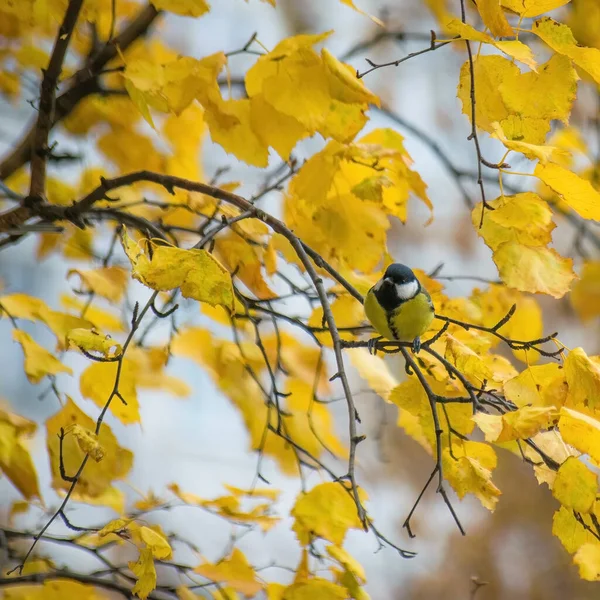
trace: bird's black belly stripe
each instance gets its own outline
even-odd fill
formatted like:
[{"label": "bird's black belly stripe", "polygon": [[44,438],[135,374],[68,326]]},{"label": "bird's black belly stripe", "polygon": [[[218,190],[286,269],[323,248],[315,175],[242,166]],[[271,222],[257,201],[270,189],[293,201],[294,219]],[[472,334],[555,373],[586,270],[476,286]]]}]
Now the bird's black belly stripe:
[{"label": "bird's black belly stripe", "polygon": [[399,339],[400,337],[399,333],[393,322],[394,317],[397,315],[397,310],[388,313],[387,316],[387,323],[389,328],[393,335],[394,339]]}]

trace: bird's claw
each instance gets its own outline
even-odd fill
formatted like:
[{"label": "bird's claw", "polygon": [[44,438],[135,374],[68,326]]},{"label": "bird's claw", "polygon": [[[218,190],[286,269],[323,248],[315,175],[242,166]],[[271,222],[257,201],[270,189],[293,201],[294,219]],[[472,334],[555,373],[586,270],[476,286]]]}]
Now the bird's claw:
[{"label": "bird's claw", "polygon": [[421,342],[420,337],[416,337],[413,341],[412,346],[412,350],[414,354],[418,354],[420,350],[421,346]]},{"label": "bird's claw", "polygon": [[378,337],[372,338],[368,340],[367,345],[367,349],[368,347],[369,354],[376,355],[377,350],[376,347],[377,342],[378,342],[383,338],[380,336]]}]

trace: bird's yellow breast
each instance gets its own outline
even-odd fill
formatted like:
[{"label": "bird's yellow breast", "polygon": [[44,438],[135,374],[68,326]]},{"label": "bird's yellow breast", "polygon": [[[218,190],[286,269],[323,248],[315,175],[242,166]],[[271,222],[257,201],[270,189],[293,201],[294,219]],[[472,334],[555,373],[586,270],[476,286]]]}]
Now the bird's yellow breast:
[{"label": "bird's yellow breast", "polygon": [[403,341],[411,341],[420,336],[427,331],[434,317],[434,309],[429,296],[426,291],[422,291],[413,298],[404,302],[388,314],[378,302],[374,293],[370,290],[367,295],[364,304],[365,314],[380,335],[387,339]]}]

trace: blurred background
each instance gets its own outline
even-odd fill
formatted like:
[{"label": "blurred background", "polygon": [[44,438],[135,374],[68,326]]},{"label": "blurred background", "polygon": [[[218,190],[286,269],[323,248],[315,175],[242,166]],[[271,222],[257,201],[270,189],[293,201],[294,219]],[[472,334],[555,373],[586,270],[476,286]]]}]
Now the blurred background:
[{"label": "blurred background", "polygon": [[[519,599],[598,599],[598,585],[581,581],[567,553],[551,534],[553,513],[558,506],[545,486],[538,486],[530,467],[501,449],[494,481],[503,493],[495,513],[490,514],[475,500],[453,501],[468,536],[461,537],[441,499],[430,490],[413,520],[416,539],[410,540],[401,526],[431,470],[431,459],[396,426],[396,409],[371,393],[358,393],[357,402],[367,440],[360,447],[356,478],[369,493],[369,509],[379,529],[386,532],[399,546],[419,552],[413,560],[402,560],[391,548],[380,549],[372,536],[350,531],[346,547],[365,567],[371,598],[490,600]],[[443,153],[459,172],[475,173],[476,161],[474,146],[467,138],[471,127],[455,94],[460,67],[466,58],[463,45],[449,45],[398,66],[375,71],[363,79],[392,113],[372,110],[367,128],[391,127],[403,134],[415,168],[427,183],[434,206],[434,221],[427,225],[429,214],[419,202],[411,202],[407,225],[394,221],[388,241],[394,259],[429,272],[443,264],[440,274],[450,296],[468,295],[474,287],[486,286],[473,278],[497,279],[489,249],[477,238],[464,197],[479,201],[474,176],[457,179],[438,155]],[[175,400],[145,391],[141,400],[142,427],[110,423],[121,444],[135,452],[135,464],[127,485],[119,484],[133,502],[151,491],[159,495],[170,482],[206,498],[223,494],[223,484],[251,486],[256,470],[256,456],[248,452],[248,438],[239,412],[218,391],[208,376],[189,361],[175,360],[169,370],[189,383],[193,391],[188,400]],[[217,51],[241,49],[254,33],[268,50],[288,35],[335,30],[326,47],[362,71],[367,59],[386,63],[428,46],[429,30],[440,30],[425,3],[408,0],[355,0],[362,10],[385,19],[388,31],[405,34],[370,44],[382,31],[375,23],[335,0],[278,0],[277,9],[256,0],[213,0],[210,13],[198,20],[167,15],[158,27],[158,35],[182,54],[200,58]],[[35,258],[36,240],[30,238],[1,252],[0,267],[3,293],[22,292],[43,298],[56,309],[60,295],[70,285],[64,276],[77,262],[54,256],[40,262]],[[298,481],[282,476],[272,463],[263,469],[270,483],[284,492],[278,506],[284,520],[268,534],[252,533],[238,543],[258,568],[276,564],[295,568],[300,552],[287,516],[299,488]],[[22,351],[12,342],[9,322],[0,320],[1,396],[20,414],[41,423],[58,409],[55,396],[39,397],[45,385],[31,386],[22,371]],[[166,529],[184,532],[211,561],[222,555],[232,531],[218,519],[190,508],[156,515]],[[590,356],[600,351],[600,328],[597,320],[583,327],[574,316],[568,297],[558,301],[541,297],[546,332],[559,331],[561,341],[569,347],[584,346]],[[201,159],[207,179],[224,166],[233,165],[227,179],[243,182],[240,193],[252,193],[265,173],[238,163],[207,139]],[[34,113],[28,102],[12,104],[0,100],[0,153],[6,152]],[[590,151],[597,157],[597,97],[582,91],[571,120],[589,134]],[[70,138],[63,132],[64,145],[83,158],[61,170],[65,180],[74,179],[82,167],[99,161],[88,140]],[[48,507],[56,507],[58,498],[50,488],[43,426],[31,444]],[[558,216],[553,240],[560,252],[572,256],[579,231]],[[72,521],[100,523],[114,517],[105,509],[72,506],[68,514]],[[10,503],[19,497],[6,480],[0,480],[0,522],[7,522]],[[231,80],[239,79],[256,58],[243,54],[230,59]],[[482,133],[483,155],[494,163],[504,155],[498,143]],[[320,140],[303,141],[294,153],[300,161],[322,147]],[[345,436],[347,415],[340,402],[334,408],[339,436]],[[273,566],[264,573],[269,580],[290,581],[291,573]],[[37,527],[46,519],[42,512],[18,521],[20,527]],[[272,192],[264,207],[277,213],[281,195]],[[184,323],[199,318],[196,306],[184,305]],[[71,384],[64,378],[64,390],[79,401],[76,376]],[[391,356],[390,369],[400,379],[404,368]],[[86,360],[69,355],[68,363],[77,372]],[[489,199],[496,198],[499,189],[493,182],[485,182]],[[513,170],[528,170],[528,161],[512,158]],[[358,392],[365,386],[354,372],[352,385]],[[524,190],[523,177],[505,180]],[[309,485],[321,481],[319,474],[310,475]],[[452,0],[451,12],[459,13],[459,2]],[[165,334],[157,327],[153,340]],[[32,84],[31,100],[37,96]],[[231,94],[240,94],[233,84]]]}]

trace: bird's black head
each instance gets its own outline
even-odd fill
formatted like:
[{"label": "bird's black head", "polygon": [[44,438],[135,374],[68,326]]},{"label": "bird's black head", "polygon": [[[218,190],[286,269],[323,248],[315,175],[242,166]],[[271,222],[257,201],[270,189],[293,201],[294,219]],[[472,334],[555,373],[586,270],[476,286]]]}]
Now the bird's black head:
[{"label": "bird's black head", "polygon": [[384,279],[388,279],[398,286],[416,281],[416,278],[412,270],[408,267],[399,263],[394,263],[389,265],[384,275]]},{"label": "bird's black head", "polygon": [[380,303],[387,312],[395,309],[403,303],[415,297],[420,292],[421,287],[419,282],[411,269],[404,265],[398,263],[394,263],[389,266],[381,280],[375,285],[373,289]]}]

